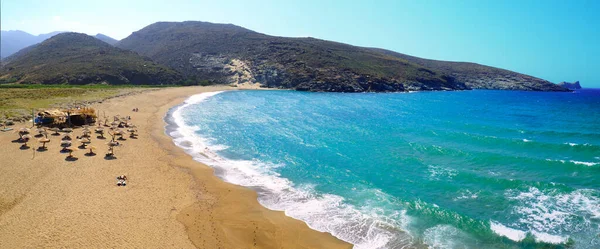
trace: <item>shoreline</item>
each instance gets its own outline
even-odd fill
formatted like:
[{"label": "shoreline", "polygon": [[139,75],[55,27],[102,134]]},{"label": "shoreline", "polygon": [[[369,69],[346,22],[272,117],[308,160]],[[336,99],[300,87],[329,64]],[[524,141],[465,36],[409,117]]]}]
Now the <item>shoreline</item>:
[{"label": "shoreline", "polygon": [[200,129],[193,120],[212,112],[210,104],[203,107],[198,107],[203,102],[208,101],[218,95],[225,94],[226,91],[202,93],[190,96],[182,104],[172,107],[164,118],[167,124],[166,131],[176,145],[198,162],[211,167],[217,177],[226,182],[251,189],[257,193],[257,199],[260,204],[270,210],[283,211],[286,216],[305,222],[310,228],[318,231],[330,233],[339,239],[353,244],[355,248],[381,248],[392,245],[405,247],[417,245],[410,244],[412,237],[403,231],[384,226],[369,225],[369,233],[365,233],[364,224],[383,224],[385,221],[362,212],[360,208],[350,204],[342,204],[344,197],[330,193],[322,195],[314,189],[296,186],[293,182],[281,176],[273,169],[278,167],[272,163],[264,162],[259,159],[239,158],[233,159],[218,153],[230,146],[214,141],[214,137],[206,134],[199,134]]},{"label": "shoreline", "polygon": [[[0,164],[5,165],[0,170],[0,179],[5,187],[0,190],[0,239],[7,247],[104,247],[251,248],[352,248],[351,244],[342,241],[329,234],[310,229],[306,223],[289,217],[280,211],[269,210],[258,203],[256,191],[225,182],[216,176],[213,169],[196,161],[181,148],[177,147],[165,129],[165,116],[169,110],[193,95],[204,92],[244,89],[224,86],[208,87],[188,87],[164,89],[110,99],[90,106],[111,115],[131,115],[133,122],[139,126],[139,139],[126,141],[122,147],[115,150],[117,160],[105,160],[101,156],[87,157],[80,151],[75,153],[79,160],[73,162],[66,162],[56,140],[50,143],[46,152],[33,152],[20,150],[17,143],[10,143],[17,135],[8,131],[0,134],[3,150],[0,154]],[[128,187],[116,187],[114,181],[114,175],[127,174],[129,179]],[[98,146],[98,155],[105,152],[105,146]],[[141,108],[139,113],[129,112],[133,107]],[[19,128],[26,125],[18,124],[12,128]]]}]

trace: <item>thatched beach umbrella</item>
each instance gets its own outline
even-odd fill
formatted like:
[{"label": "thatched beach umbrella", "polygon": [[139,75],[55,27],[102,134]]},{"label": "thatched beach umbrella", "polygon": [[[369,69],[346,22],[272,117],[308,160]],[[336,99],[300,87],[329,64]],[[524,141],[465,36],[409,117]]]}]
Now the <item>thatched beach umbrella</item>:
[{"label": "thatched beach umbrella", "polygon": [[118,135],[118,140],[126,140],[123,137],[124,133],[125,134],[122,130],[118,129],[114,131],[114,133],[117,137]]},{"label": "thatched beach umbrella", "polygon": [[45,137],[46,139],[48,136],[48,132],[46,131],[41,132],[39,135],[41,135]]},{"label": "thatched beach umbrella", "polygon": [[60,145],[63,149],[64,150],[66,148],[71,146],[73,144],[69,141],[62,141]]},{"label": "thatched beach umbrella", "polygon": [[37,141],[43,145],[40,148],[45,150],[46,148],[46,143],[49,143],[50,141],[51,140],[46,137],[40,139]]},{"label": "thatched beach umbrella", "polygon": [[138,131],[132,128],[130,128],[128,129],[126,130],[130,133],[130,137],[134,138],[135,137],[138,135],[134,133]]},{"label": "thatched beach umbrella", "polygon": [[95,129],[95,132],[100,135],[100,138],[104,138],[104,129],[102,128],[99,128]]},{"label": "thatched beach umbrella", "polygon": [[119,143],[114,141],[111,141],[106,144],[109,146],[109,154],[108,152],[107,156],[114,156],[114,147],[119,145]]},{"label": "thatched beach umbrella", "polygon": [[72,140],[72,135],[68,133],[66,134],[64,134],[62,138],[62,140]]},{"label": "thatched beach umbrella", "polygon": [[61,130],[58,128],[51,128],[50,130],[54,132],[50,135],[52,135],[56,136],[60,135],[59,131]]},{"label": "thatched beach umbrella", "polygon": [[94,146],[88,146],[87,149],[89,149],[89,153],[85,154],[88,155],[94,155],[97,153],[94,153],[94,150],[98,149]]},{"label": "thatched beach umbrella", "polygon": [[17,131],[18,133],[20,142],[21,141],[23,141],[23,136],[24,136],[30,133],[30,129],[26,128],[21,128]]},{"label": "thatched beach umbrella", "polygon": [[37,136],[35,137],[39,137],[44,136],[48,133],[46,133],[46,129],[44,128],[39,128],[35,130],[37,131],[35,132],[39,133],[35,135]]},{"label": "thatched beach umbrella", "polygon": [[87,130],[83,130],[82,138],[83,137],[90,137],[91,131]]},{"label": "thatched beach umbrella", "polygon": [[63,148],[64,153],[65,152],[67,152],[70,154],[66,157],[69,158],[73,158],[75,157],[71,154],[75,151],[77,151],[77,148],[67,147]]},{"label": "thatched beach umbrella", "polygon": [[28,144],[27,144],[32,137],[29,135],[22,135],[21,138],[22,141],[24,142],[22,146],[20,147],[24,148],[28,148],[29,147]]},{"label": "thatched beach umbrella", "polygon": [[87,144],[91,143],[90,139],[86,138],[83,138],[78,141],[81,143],[81,147],[85,148],[87,145]]}]

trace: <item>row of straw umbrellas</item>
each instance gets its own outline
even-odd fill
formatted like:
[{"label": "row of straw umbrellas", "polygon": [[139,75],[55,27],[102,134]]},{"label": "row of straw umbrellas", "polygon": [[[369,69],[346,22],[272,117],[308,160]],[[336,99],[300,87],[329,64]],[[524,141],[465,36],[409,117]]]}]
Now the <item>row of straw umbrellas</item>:
[{"label": "row of straw umbrellas", "polygon": [[[37,141],[40,145],[37,151],[47,151],[46,145],[52,141],[49,137],[56,136],[61,136],[60,141],[61,152],[68,153],[67,159],[74,159],[73,152],[79,150],[74,146],[75,138],[80,144],[79,149],[90,150],[86,155],[91,156],[97,155],[94,151],[98,148],[92,142],[92,134],[97,133],[97,139],[106,140],[105,133],[111,137],[110,141],[105,143],[108,148],[105,158],[116,159],[114,151],[114,147],[119,146],[121,141],[125,141],[124,136],[128,133],[130,138],[137,138],[137,126],[131,123],[129,117],[125,118],[117,115],[113,117],[114,121],[110,123],[105,120],[104,125],[100,121],[96,127],[86,125],[81,128],[81,136],[74,137],[73,133],[75,129],[69,128],[48,128],[40,127],[34,130],[27,128],[22,128],[17,131],[19,137],[18,141],[22,143],[21,149],[29,149],[28,143],[32,141],[34,137],[38,138]],[[35,135],[30,135],[35,132]]]}]

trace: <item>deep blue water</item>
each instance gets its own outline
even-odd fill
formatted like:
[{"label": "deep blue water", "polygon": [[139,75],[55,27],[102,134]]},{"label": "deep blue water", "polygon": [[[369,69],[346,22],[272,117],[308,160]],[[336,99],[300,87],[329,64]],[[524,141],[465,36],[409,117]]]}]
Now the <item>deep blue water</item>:
[{"label": "deep blue water", "polygon": [[436,248],[529,248],[546,247],[600,248],[600,90],[583,90],[573,93],[557,93],[501,91],[422,92],[416,93],[313,93],[289,91],[232,91],[193,96],[173,111],[171,122],[175,141],[198,160],[216,168],[218,175],[227,181],[256,189],[259,193],[259,201],[268,208],[285,211],[287,215],[306,221],[314,229],[328,232],[361,248],[431,247]]}]

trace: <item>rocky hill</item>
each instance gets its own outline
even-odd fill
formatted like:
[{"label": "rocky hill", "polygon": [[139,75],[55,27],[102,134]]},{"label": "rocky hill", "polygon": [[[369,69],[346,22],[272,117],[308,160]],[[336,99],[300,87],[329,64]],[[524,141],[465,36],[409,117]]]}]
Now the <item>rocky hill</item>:
[{"label": "rocky hill", "polygon": [[580,89],[582,88],[578,80],[573,83],[565,82],[558,83],[560,84],[557,84],[565,88],[572,90]]},{"label": "rocky hill", "polygon": [[482,65],[474,63],[464,62],[456,62],[432,60],[411,56],[387,50],[379,49],[374,50],[412,62],[418,65],[445,73],[453,77],[458,81],[465,83],[469,87],[475,89],[515,90],[532,91],[568,91],[568,89],[552,83],[548,81],[531,76],[518,73],[507,70]]},{"label": "rocky hill", "polygon": [[376,91],[441,90],[457,90],[470,88],[545,91],[566,91],[568,90],[544,80],[506,70],[470,63],[451,62],[428,60],[380,49],[358,47],[345,44],[310,38],[291,38],[270,36],[229,24],[216,24],[204,22],[160,22],[147,26],[115,44],[121,48],[132,50],[173,68],[186,76],[226,83],[258,82],[265,86],[315,91],[338,91],[351,92]]},{"label": "rocky hill", "polygon": [[0,69],[0,83],[55,84],[84,84],[97,83],[120,84],[174,84],[182,82],[182,76],[174,70],[158,64],[133,52],[120,49],[88,35],[77,33],[61,33],[50,38],[41,43],[23,49],[4,60]]},{"label": "rocky hill", "polygon": [[375,91],[438,90],[469,89],[464,84],[445,74],[402,59],[365,48],[310,38],[290,38],[270,36],[229,24],[217,24],[202,22],[159,22],[143,28],[117,43],[117,47],[134,51],[181,72],[187,77],[210,80],[222,83],[258,82],[267,87],[271,87],[315,91],[331,91],[352,92]]}]

